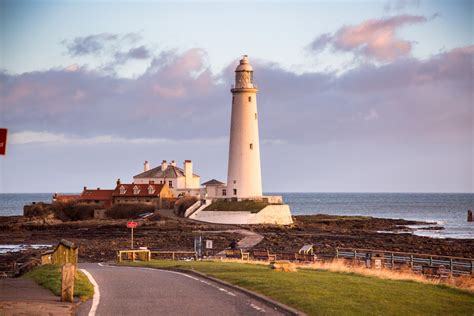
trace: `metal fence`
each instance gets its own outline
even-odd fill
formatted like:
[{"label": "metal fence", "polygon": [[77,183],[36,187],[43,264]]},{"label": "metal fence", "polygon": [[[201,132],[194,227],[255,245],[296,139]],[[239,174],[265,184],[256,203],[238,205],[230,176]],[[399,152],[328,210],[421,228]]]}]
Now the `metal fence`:
[{"label": "metal fence", "polygon": [[408,267],[416,271],[422,272],[423,267],[438,267],[446,270],[454,275],[474,275],[474,258],[469,258],[446,256],[440,256],[428,254],[421,254],[402,252],[385,251],[381,250],[366,249],[336,248],[336,258],[343,258],[362,261],[370,259],[373,255],[380,255],[382,259],[384,267],[395,269],[403,267]]}]

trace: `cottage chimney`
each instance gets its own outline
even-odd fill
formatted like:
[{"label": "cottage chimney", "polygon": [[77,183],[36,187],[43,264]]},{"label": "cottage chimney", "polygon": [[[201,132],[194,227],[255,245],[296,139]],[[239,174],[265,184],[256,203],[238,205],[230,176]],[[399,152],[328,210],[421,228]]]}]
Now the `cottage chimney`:
[{"label": "cottage chimney", "polygon": [[97,187],[97,190],[100,190],[100,187]]},{"label": "cottage chimney", "polygon": [[171,163],[172,166],[176,166],[176,164],[175,160],[172,160]]},{"label": "cottage chimney", "polygon": [[163,160],[161,166],[161,170],[164,171],[168,168],[168,164],[166,160]]},{"label": "cottage chimney", "polygon": [[149,163],[150,162],[146,161],[144,163],[144,172],[148,171],[150,168]]},{"label": "cottage chimney", "polygon": [[185,184],[185,187],[188,188],[192,187],[193,174],[193,170],[192,161],[190,160],[185,160],[184,163]]},{"label": "cottage chimney", "polygon": [[121,184],[121,181],[119,177],[116,182],[117,186]]},{"label": "cottage chimney", "polygon": [[87,189],[87,187],[85,185],[83,188],[83,191],[86,191]]}]

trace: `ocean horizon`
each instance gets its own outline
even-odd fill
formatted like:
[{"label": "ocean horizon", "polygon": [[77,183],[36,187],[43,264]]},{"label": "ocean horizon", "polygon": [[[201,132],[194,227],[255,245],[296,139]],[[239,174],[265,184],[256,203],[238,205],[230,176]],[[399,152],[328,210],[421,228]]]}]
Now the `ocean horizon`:
[{"label": "ocean horizon", "polygon": [[[423,221],[432,223],[433,227],[439,225],[445,229],[431,229],[414,230],[416,235],[440,238],[474,239],[474,223],[467,222],[467,209],[474,210],[474,193],[358,193],[339,192],[335,193],[323,192],[266,192],[265,195],[282,195],[285,203],[289,204],[293,215],[311,215],[320,214],[358,216],[365,216]],[[23,206],[35,202],[51,202],[53,193],[0,193],[0,216],[14,216],[23,214]]]}]

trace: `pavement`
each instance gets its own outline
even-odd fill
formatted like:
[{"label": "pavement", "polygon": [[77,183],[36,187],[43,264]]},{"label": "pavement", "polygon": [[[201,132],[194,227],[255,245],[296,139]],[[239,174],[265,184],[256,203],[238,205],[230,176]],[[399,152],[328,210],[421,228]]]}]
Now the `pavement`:
[{"label": "pavement", "polygon": [[0,279],[0,315],[54,315],[74,315],[74,304],[68,303],[62,303],[59,298],[50,291],[41,287],[31,280],[22,278],[7,278],[5,279]]},{"label": "pavement", "polygon": [[94,299],[80,305],[77,309],[77,315],[191,315],[195,316],[202,315],[284,315],[272,306],[264,303],[245,293],[238,291],[234,288],[198,276],[185,274],[180,272],[137,267],[126,267],[92,263],[79,264],[79,268],[84,270],[90,274],[98,286]]}]

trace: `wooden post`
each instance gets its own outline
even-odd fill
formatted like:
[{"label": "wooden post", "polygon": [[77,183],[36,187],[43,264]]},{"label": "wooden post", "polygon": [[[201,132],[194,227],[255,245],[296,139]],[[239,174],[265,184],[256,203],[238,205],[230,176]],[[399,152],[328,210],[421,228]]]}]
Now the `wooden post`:
[{"label": "wooden post", "polygon": [[394,254],[392,251],[391,256],[391,269],[394,269]]},{"label": "wooden post", "polygon": [[131,229],[131,249],[133,249],[133,226]]},{"label": "wooden post", "polygon": [[474,274],[474,260],[471,260],[471,275]]},{"label": "wooden post", "polygon": [[434,257],[430,256],[429,265],[432,266],[433,264],[433,258]]},{"label": "wooden post", "polygon": [[339,252],[337,247],[336,249],[336,259],[340,258],[339,257]]},{"label": "wooden post", "polygon": [[454,259],[450,258],[450,271],[452,275],[454,269],[453,268],[453,260]]},{"label": "wooden post", "polygon": [[410,255],[410,267],[413,268],[414,264],[414,260],[413,255]]},{"label": "wooden post", "polygon": [[70,263],[63,264],[62,271],[61,294],[61,301],[66,302],[73,302],[74,286],[75,269],[75,265],[74,265]]}]

